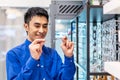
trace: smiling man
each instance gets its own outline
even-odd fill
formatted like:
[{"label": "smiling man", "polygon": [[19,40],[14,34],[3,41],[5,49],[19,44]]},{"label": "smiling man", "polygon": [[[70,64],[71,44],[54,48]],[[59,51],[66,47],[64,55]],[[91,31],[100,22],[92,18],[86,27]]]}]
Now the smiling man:
[{"label": "smiling man", "polygon": [[73,54],[74,44],[65,37],[62,38],[62,42],[61,47],[64,53],[65,60],[63,64],[61,59],[56,50],[45,46],[44,44],[45,42],[45,38],[48,31],[48,23],[49,17],[47,12],[45,9],[38,7],[31,7],[33,8],[29,8],[27,12],[25,13],[24,18],[24,27],[26,31],[27,35],[27,38],[24,43],[23,43],[8,51],[6,57],[7,78],[7,80],[73,80],[73,79],[75,72],[75,67]]}]

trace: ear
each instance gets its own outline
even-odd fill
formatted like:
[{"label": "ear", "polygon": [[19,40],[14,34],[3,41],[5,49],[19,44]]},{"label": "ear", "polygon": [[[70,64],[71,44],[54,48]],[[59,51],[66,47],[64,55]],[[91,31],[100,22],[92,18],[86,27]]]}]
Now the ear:
[{"label": "ear", "polygon": [[24,26],[25,30],[28,31],[28,26],[29,28],[28,24],[25,23]]}]

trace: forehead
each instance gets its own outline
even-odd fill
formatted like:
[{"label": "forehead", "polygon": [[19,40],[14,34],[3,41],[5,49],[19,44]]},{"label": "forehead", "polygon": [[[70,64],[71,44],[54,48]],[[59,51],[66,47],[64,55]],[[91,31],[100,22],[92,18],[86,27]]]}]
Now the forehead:
[{"label": "forehead", "polygon": [[44,23],[48,23],[48,21],[46,17],[44,16],[34,16],[32,17],[30,22],[35,22]]}]

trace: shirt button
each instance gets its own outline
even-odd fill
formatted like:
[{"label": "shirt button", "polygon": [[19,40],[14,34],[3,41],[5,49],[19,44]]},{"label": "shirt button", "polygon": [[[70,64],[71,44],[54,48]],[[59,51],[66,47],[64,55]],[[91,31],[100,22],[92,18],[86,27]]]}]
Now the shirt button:
[{"label": "shirt button", "polygon": [[41,65],[41,69],[42,68],[45,66]]},{"label": "shirt button", "polygon": [[37,64],[37,67],[41,66],[39,65],[41,64]]}]

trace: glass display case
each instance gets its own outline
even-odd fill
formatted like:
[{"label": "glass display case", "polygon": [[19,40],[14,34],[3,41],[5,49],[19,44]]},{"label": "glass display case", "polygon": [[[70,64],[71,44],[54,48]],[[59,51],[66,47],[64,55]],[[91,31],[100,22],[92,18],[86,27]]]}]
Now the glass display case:
[{"label": "glass display case", "polygon": [[74,80],[87,80],[86,76],[87,78],[87,59],[86,44],[86,37],[87,39],[86,32],[86,28],[87,30],[86,26],[87,28],[86,23],[86,9],[84,9],[77,17],[72,20],[71,25],[71,30],[72,34],[71,35],[71,39],[74,43],[74,53],[76,68],[76,78],[78,78]]},{"label": "glass display case", "polygon": [[[66,34],[69,39],[74,42],[74,56],[76,67],[76,71],[75,78],[73,79],[78,80],[91,80],[100,79],[111,78],[111,75],[104,71],[104,62],[107,61],[116,61],[116,55],[119,61],[120,59],[120,55],[118,54],[119,52],[118,46],[119,42],[117,41],[118,35],[117,30],[115,29],[120,29],[118,24],[116,27],[116,21],[113,15],[113,18],[107,17],[103,15],[103,6],[99,5],[92,5],[86,4],[81,11],[74,19],[70,20],[67,20],[70,22],[68,23],[70,27],[68,27],[65,29],[63,30],[66,30],[67,34]],[[107,19],[105,21],[103,18],[103,17]],[[64,20],[63,22],[65,22]],[[58,46],[57,44],[56,46]]]},{"label": "glass display case", "polygon": [[[115,61],[118,53],[118,51],[116,47],[118,47],[118,43],[117,39],[118,35],[116,31],[117,28],[115,20],[110,18],[105,21],[104,22],[103,15],[103,6],[99,5],[92,5],[86,4],[86,5],[78,16],[74,19],[74,23],[76,27],[75,28],[76,31],[72,32],[72,39],[75,43],[75,48],[74,53],[76,53],[75,59],[76,57],[76,63],[78,68],[76,69],[78,70],[77,75],[78,80],[87,80],[94,79],[95,77],[99,78],[104,77],[110,78],[111,76],[111,75],[104,71],[104,62],[107,61]],[[108,20],[111,19],[110,21]]]},{"label": "glass display case", "polygon": [[89,33],[90,39],[90,46],[89,44],[90,48],[90,58],[89,56],[90,60],[90,73],[96,73],[101,72],[102,57],[102,52],[101,54],[102,50],[101,48],[102,44],[101,37],[102,37],[101,33],[102,27],[102,22],[101,24],[102,20],[102,14],[103,16],[102,11],[102,6],[90,6],[90,16],[89,23],[90,35]]},{"label": "glass display case", "polygon": [[75,60],[75,62],[77,67],[76,72],[76,76],[77,80],[86,80],[86,71],[87,67],[86,69],[87,63],[86,57],[87,59],[86,52],[86,23],[82,21],[81,16],[83,15],[79,15],[78,17],[73,20],[71,24],[73,25],[71,25],[72,27],[71,28],[72,32],[71,37],[73,38],[71,38],[74,43],[74,52],[75,56],[74,54]]},{"label": "glass display case", "polygon": [[86,9],[85,9],[81,12],[83,13],[80,13],[79,17],[78,15],[78,50],[79,48],[78,52],[79,50],[78,54],[79,58],[78,60],[79,66],[82,68],[79,68],[79,80],[87,80],[87,50],[86,52],[87,46],[86,48],[87,44],[87,32],[86,34],[87,29],[86,18]]},{"label": "glass display case", "polygon": [[78,70],[78,58],[77,45],[77,38],[76,33],[77,35],[76,30],[77,32],[76,27],[76,23],[77,25],[76,20],[77,19],[73,19],[71,22],[71,40],[74,44],[74,52],[73,50],[75,63],[77,65],[76,70],[75,76],[75,80],[78,78],[78,73],[79,75]]},{"label": "glass display case", "polygon": [[102,52],[101,47],[102,43],[101,42],[101,31],[102,27],[101,26],[102,22],[101,24],[102,16],[102,6],[90,6],[86,5],[81,12],[74,20],[74,21],[76,25],[75,29],[76,31],[72,33],[72,39],[75,43],[75,48],[74,52],[76,53],[76,62],[78,66],[77,65],[78,69],[77,75],[78,79],[79,80],[88,80],[89,78],[93,79],[93,75],[90,74],[92,73],[96,73],[101,72],[102,57],[102,53],[100,52]]},{"label": "glass display case", "polygon": [[88,80],[92,79],[96,76],[100,76],[98,77],[105,75],[109,75],[105,73],[104,74],[103,66],[104,64],[103,63],[102,46],[106,44],[103,44],[102,41],[102,27],[103,29],[102,21],[103,13],[102,6],[98,5],[86,5],[78,16],[77,15],[75,22],[76,20],[76,33],[75,33],[71,35],[76,35],[76,55],[77,53],[76,58],[78,60],[76,60],[79,66],[78,71],[78,80]]}]

